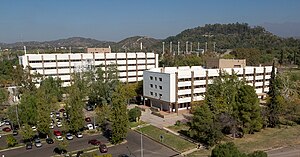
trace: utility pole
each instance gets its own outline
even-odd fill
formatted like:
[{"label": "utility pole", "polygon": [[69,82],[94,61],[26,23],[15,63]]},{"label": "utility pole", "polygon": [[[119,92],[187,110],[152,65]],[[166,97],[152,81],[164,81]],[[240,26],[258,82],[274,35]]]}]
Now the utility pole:
[{"label": "utility pole", "polygon": [[188,51],[188,41],[186,41],[186,54]]},{"label": "utility pole", "polygon": [[162,42],[162,47],[163,45],[162,50],[163,48],[162,53],[162,57],[164,55],[165,49],[165,42]]},{"label": "utility pole", "polygon": [[170,53],[172,53],[172,40],[170,43]]},{"label": "utility pole", "polygon": [[209,43],[205,42],[205,52],[207,52],[208,48],[208,44]]},{"label": "utility pole", "polygon": [[193,42],[191,42],[190,45],[190,52],[192,52]]},{"label": "utility pole", "polygon": [[214,51],[215,53],[216,51],[215,52],[216,49],[216,42],[213,43]]},{"label": "utility pole", "polygon": [[179,56],[180,48],[180,42],[178,40],[178,54]]}]

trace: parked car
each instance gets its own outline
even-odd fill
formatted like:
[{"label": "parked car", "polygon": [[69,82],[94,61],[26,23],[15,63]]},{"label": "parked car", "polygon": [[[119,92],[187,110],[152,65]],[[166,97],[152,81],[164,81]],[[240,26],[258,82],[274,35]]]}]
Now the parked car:
[{"label": "parked car", "polygon": [[85,120],[87,122],[91,122],[91,118],[90,117],[86,117]]},{"label": "parked car", "polygon": [[58,130],[54,130],[53,133],[55,136],[62,136],[62,133]]},{"label": "parked car", "polygon": [[31,142],[27,142],[26,145],[26,149],[29,150],[27,149],[32,149],[32,143]]},{"label": "parked car", "polygon": [[67,152],[67,150],[58,148],[57,146],[56,148],[54,148],[53,152],[59,154],[66,154]]},{"label": "parked car", "polygon": [[37,130],[36,126],[32,126],[32,130],[34,131],[38,131]]},{"label": "parked car", "polygon": [[7,127],[6,127],[2,129],[4,132],[10,132],[11,130],[11,128]]},{"label": "parked car", "polygon": [[51,118],[55,117],[54,116],[53,112],[51,112],[50,115]]},{"label": "parked car", "polygon": [[58,128],[62,127],[62,125],[61,121],[57,121],[57,126]]},{"label": "parked car", "polygon": [[60,117],[60,112],[56,112],[56,117]]},{"label": "parked car", "polygon": [[107,146],[104,144],[100,144],[99,149],[101,153],[105,153],[109,150],[107,150]]},{"label": "parked car", "polygon": [[58,111],[61,112],[65,112],[65,110],[66,109],[62,108]]},{"label": "parked car", "polygon": [[82,153],[83,155],[83,151],[78,151],[76,155],[76,157],[80,157],[81,155]]},{"label": "parked car", "polygon": [[18,131],[17,130],[13,130],[13,136],[17,136],[18,135]]},{"label": "parked car", "polygon": [[90,130],[94,129],[93,124],[87,124],[87,128]]},{"label": "parked car", "polygon": [[36,138],[35,141],[35,146],[39,148],[40,147],[42,147],[42,144],[39,138]]},{"label": "parked car", "polygon": [[53,129],[54,127],[55,126],[51,123],[49,126],[50,129]]},{"label": "parked car", "polygon": [[88,143],[89,144],[96,145],[100,145],[101,143],[101,142],[95,139],[91,139],[93,140],[89,140]]},{"label": "parked car", "polygon": [[71,133],[67,133],[66,135],[66,139],[69,140],[73,140],[73,135]]},{"label": "parked car", "polygon": [[0,127],[6,124],[4,123],[6,122],[0,121],[0,122]]},{"label": "parked car", "polygon": [[121,154],[117,157],[131,157],[126,154]]},{"label": "parked car", "polygon": [[50,137],[46,138],[46,143],[51,144],[55,143],[53,142],[55,141],[51,138]]},{"label": "parked car", "polygon": [[83,136],[84,135],[80,132],[76,132],[78,133],[75,133],[75,136],[78,138],[82,138]]},{"label": "parked car", "polygon": [[56,136],[56,139],[59,141],[63,141],[63,137],[61,136]]}]

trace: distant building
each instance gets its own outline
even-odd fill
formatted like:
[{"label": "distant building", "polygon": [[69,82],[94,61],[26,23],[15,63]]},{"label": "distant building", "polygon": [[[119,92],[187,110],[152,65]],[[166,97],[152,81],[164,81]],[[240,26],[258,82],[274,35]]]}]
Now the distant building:
[{"label": "distant building", "polygon": [[211,58],[206,61],[206,68],[242,68],[246,67],[246,60],[244,59],[223,59],[215,58]]},{"label": "distant building", "polygon": [[116,64],[118,68],[119,72],[119,80],[123,82],[135,82],[139,81],[143,79],[143,71],[149,69],[158,67],[158,54],[153,53],[137,52],[134,53],[78,53],[74,54],[70,53],[62,54],[26,54],[22,56],[19,56],[19,64],[25,68],[30,66],[30,74],[38,73],[45,77],[50,77],[50,76],[54,78],[59,77],[63,82],[63,86],[69,86],[71,81],[71,73],[77,72],[84,71],[92,67],[98,67],[102,66],[104,72],[109,64]]},{"label": "distant building", "polygon": [[86,52],[89,53],[111,53],[111,48],[109,47],[107,48],[86,48]]},{"label": "distant building", "polygon": [[254,87],[258,97],[264,97],[269,90],[269,81],[271,76],[272,66],[260,67],[250,67],[242,66],[244,64],[241,64],[241,68],[224,68],[206,69],[200,66],[184,67],[167,67],[155,68],[148,70],[144,71],[143,76],[143,96],[147,99],[146,104],[152,107],[155,107],[167,112],[176,112],[176,114],[180,110],[190,109],[191,102],[204,100],[205,93],[208,85],[213,83],[213,78],[218,77],[221,71],[225,71],[229,74],[235,73],[239,79],[245,79],[247,84]]}]

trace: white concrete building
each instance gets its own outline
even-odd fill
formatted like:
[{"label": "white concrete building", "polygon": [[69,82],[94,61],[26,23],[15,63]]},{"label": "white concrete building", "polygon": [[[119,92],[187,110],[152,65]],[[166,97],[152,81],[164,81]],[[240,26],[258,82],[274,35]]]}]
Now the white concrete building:
[{"label": "white concrete building", "polygon": [[[204,95],[206,91],[206,87],[213,82],[213,78],[219,76],[221,69],[205,69],[200,66],[194,66],[192,67],[169,67],[155,68],[145,71],[143,77],[143,94],[145,98],[147,98],[146,104],[150,106],[159,108],[162,110],[169,112],[178,112],[178,110],[186,109],[190,109],[190,102],[204,100]],[[241,79],[245,78],[246,82],[250,85],[255,87],[255,91],[259,97],[265,96],[269,89],[269,82],[271,74],[272,68],[270,65],[265,67],[255,67],[233,68],[223,68],[222,70],[230,74],[235,73]]]},{"label": "white concrete building", "polygon": [[19,64],[23,65],[23,68],[30,67],[30,74],[38,73],[45,77],[49,77],[50,76],[54,78],[59,77],[63,82],[63,86],[69,86],[71,79],[70,75],[75,71],[81,71],[88,68],[92,66],[97,68],[98,67],[103,66],[104,72],[109,64],[116,64],[118,68],[119,72],[119,80],[123,82],[135,82],[139,81],[143,79],[143,71],[149,69],[158,67],[158,54],[141,52],[137,52],[135,53],[85,53],[53,54],[26,54],[19,57]]}]

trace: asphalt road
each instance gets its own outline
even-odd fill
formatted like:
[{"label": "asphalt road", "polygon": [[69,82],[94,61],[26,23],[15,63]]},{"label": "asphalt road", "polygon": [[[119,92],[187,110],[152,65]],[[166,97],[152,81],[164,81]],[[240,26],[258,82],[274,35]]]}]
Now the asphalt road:
[{"label": "asphalt road", "polygon": [[[140,157],[141,152],[140,151],[141,146],[140,139],[140,134],[130,130],[127,137],[127,143],[111,147],[108,148],[108,153],[113,155],[113,157],[117,157],[121,154],[126,154],[131,155],[134,157]],[[19,156],[26,157],[46,157],[55,155],[53,152],[54,148],[58,145],[54,144],[50,145],[45,143],[41,148],[36,148],[34,145],[32,150],[26,150],[25,147],[20,148],[6,151],[0,153],[0,155],[5,155],[5,157],[21,157]],[[177,152],[174,151],[144,136],[143,137],[143,147],[144,157],[154,157],[152,156],[159,157],[180,157]],[[82,138],[78,138],[74,137],[74,140],[70,141],[68,151],[72,151],[85,148],[90,147],[88,144],[88,140],[93,139],[97,139],[101,141],[106,143],[107,139],[101,135],[87,136],[87,135]],[[96,152],[100,154],[97,150]]]},{"label": "asphalt road", "polygon": [[300,145],[296,145],[296,146],[287,147],[279,149],[273,150],[271,150],[267,152],[269,157],[300,157]]}]

